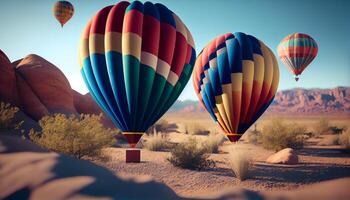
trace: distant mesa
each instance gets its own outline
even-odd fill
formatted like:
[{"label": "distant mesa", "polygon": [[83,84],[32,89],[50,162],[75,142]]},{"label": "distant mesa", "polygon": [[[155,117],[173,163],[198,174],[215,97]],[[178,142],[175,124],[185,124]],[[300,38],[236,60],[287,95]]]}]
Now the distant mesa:
[{"label": "distant mesa", "polygon": [[[17,61],[11,63],[5,53],[0,50],[0,101],[8,102],[20,108],[25,117],[37,121],[46,115],[55,113],[74,114],[100,114],[102,111],[93,100],[90,94],[81,94],[73,90],[64,74],[54,65],[38,55],[31,54]],[[267,111],[267,115],[296,115],[301,114],[305,115],[332,114],[341,114],[350,115],[350,87],[338,87],[331,89],[304,89],[300,88],[282,91],[277,93],[274,101]],[[188,113],[197,112],[205,111],[198,101],[193,101],[189,100],[183,101],[178,100],[171,108],[168,112],[184,112]],[[102,122],[107,126],[113,128],[113,124],[108,118],[104,117]]]},{"label": "distant mesa", "polygon": [[[310,115],[331,114],[335,114],[350,115],[350,87],[337,87],[332,89],[305,89],[299,88],[288,90],[281,91],[277,92],[275,98],[273,102],[268,109],[266,115],[294,115],[303,114]],[[195,101],[185,100],[187,101],[177,101],[171,109],[170,112],[201,112],[205,110],[200,106],[199,102]]]}]

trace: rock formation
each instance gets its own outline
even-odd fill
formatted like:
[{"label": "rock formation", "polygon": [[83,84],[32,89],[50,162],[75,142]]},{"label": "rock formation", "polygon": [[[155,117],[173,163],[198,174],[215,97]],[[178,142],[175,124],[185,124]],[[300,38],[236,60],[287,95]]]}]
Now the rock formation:
[{"label": "rock formation", "polygon": [[294,150],[290,148],[286,148],[268,157],[266,161],[267,163],[276,164],[286,164],[290,165],[293,164],[297,164],[298,162],[298,156]]},{"label": "rock formation", "polygon": [[[54,65],[38,55],[31,54],[20,60],[11,63],[7,56],[0,49],[0,101],[4,101],[20,108],[23,117],[23,114],[35,121],[39,120],[44,116],[56,113],[71,114],[99,114],[102,112],[98,106],[93,100],[89,94],[83,95],[73,90],[64,74]],[[103,117],[102,122],[108,127],[113,128],[114,126],[108,118]]]}]

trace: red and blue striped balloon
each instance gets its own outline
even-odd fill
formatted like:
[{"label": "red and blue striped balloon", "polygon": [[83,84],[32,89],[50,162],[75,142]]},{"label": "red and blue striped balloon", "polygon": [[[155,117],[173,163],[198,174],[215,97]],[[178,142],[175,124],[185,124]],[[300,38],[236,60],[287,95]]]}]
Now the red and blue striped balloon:
[{"label": "red and blue striped balloon", "polygon": [[57,19],[63,28],[64,24],[68,22],[72,17],[74,13],[74,7],[70,2],[66,1],[57,1],[54,5],[53,9],[53,13],[56,19]]},{"label": "red and blue striped balloon", "polygon": [[295,80],[298,81],[299,77],[298,77],[313,60],[316,56],[318,52],[318,48],[317,44],[314,39],[310,36],[306,34],[300,33],[295,33],[288,36],[282,40],[278,46],[278,54],[281,60],[295,76]]},{"label": "red and blue striped balloon", "polygon": [[254,37],[243,33],[229,33],[216,38],[205,47],[196,59],[193,76],[193,82],[194,88],[199,100],[214,120],[221,128],[227,137],[233,142],[237,141],[245,132],[265,111],[273,100],[278,87],[279,77],[279,70],[277,61],[273,53],[265,44]]},{"label": "red and blue striped balloon", "polygon": [[190,32],[179,17],[162,4],[144,3],[137,1],[131,3],[123,1],[115,5],[103,8],[93,17],[86,27],[82,35],[80,47],[80,53],[81,73],[90,92],[94,99],[104,111],[123,132],[132,147],[136,145],[143,133],[163,115],[176,100],[187,83],[192,72],[195,59],[194,42]]}]

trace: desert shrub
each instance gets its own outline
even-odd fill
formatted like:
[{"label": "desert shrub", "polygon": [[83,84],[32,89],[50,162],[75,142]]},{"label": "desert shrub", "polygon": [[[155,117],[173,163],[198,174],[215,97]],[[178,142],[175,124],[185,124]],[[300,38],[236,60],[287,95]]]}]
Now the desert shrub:
[{"label": "desert shrub", "polygon": [[319,145],[323,146],[338,145],[339,143],[339,136],[337,135],[327,135],[325,136],[324,136],[318,144]]},{"label": "desert shrub", "polygon": [[248,131],[242,136],[242,140],[244,140],[248,142],[249,143],[254,144],[258,144],[258,139],[261,133],[260,131],[254,130],[250,130]]},{"label": "desert shrub", "polygon": [[162,133],[166,132],[169,127],[169,124],[167,120],[162,119],[158,121],[149,128],[146,132],[148,134],[153,134],[155,132],[162,132]]},{"label": "desert shrub", "polygon": [[346,131],[346,127],[331,126],[329,128],[329,133],[334,134],[341,134],[345,129]]},{"label": "desert shrub", "polygon": [[262,146],[267,149],[277,151],[287,148],[299,149],[303,147],[304,142],[305,138],[302,136],[304,135],[306,131],[305,127],[295,124],[287,124],[279,120],[274,120],[268,124],[264,127],[262,132],[259,138],[259,142],[261,142]]},{"label": "desert shrub", "polygon": [[29,136],[32,141],[44,148],[57,152],[71,155],[78,158],[82,158],[84,156],[92,156],[99,155],[104,147],[110,147],[115,141],[113,135],[110,129],[107,129],[100,123],[101,115],[84,115],[76,116],[74,115],[68,116],[61,114],[55,114],[57,115],[44,117],[38,122],[41,128],[41,132],[30,131]]},{"label": "desert shrub", "polygon": [[251,171],[252,161],[250,156],[247,151],[242,150],[236,147],[232,147],[229,151],[228,160],[228,164],[230,168],[234,173],[237,178],[242,181],[244,180],[250,175]]},{"label": "desert shrub", "polygon": [[0,130],[16,129],[20,126],[22,122],[20,123],[15,123],[14,117],[19,110],[17,107],[13,107],[9,104],[8,103],[0,102]]},{"label": "desert shrub", "polygon": [[148,135],[145,139],[147,140],[144,143],[144,147],[149,150],[152,151],[160,151],[168,148],[169,147],[167,139],[159,132],[153,132],[155,133]]},{"label": "desert shrub", "polygon": [[329,133],[330,129],[330,124],[328,120],[324,118],[321,119],[316,123],[314,128],[312,129],[314,129],[314,133],[316,136]]},{"label": "desert shrub", "polygon": [[211,132],[208,130],[203,126],[197,123],[186,123],[188,124],[184,124],[185,134],[196,135],[207,135]]},{"label": "desert shrub", "polygon": [[342,133],[339,137],[339,144],[343,146],[348,149],[350,149],[350,129],[348,129]]},{"label": "desert shrub", "polygon": [[224,143],[225,139],[225,136],[223,134],[219,133],[210,133],[207,139],[202,142],[202,148],[204,148],[207,152],[208,153],[218,153],[219,151],[219,146],[220,146]]},{"label": "desert shrub", "polygon": [[194,138],[189,138],[186,142],[176,145],[171,152],[171,157],[167,159],[171,164],[177,167],[189,169],[200,170],[206,168],[214,167],[215,166],[215,162],[209,159],[209,155],[206,150],[199,145],[198,141]]}]

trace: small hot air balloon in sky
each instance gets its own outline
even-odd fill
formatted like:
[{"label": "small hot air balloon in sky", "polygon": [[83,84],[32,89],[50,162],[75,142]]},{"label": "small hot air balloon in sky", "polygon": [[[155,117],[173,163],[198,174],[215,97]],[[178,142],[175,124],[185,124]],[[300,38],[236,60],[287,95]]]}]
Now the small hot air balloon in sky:
[{"label": "small hot air balloon in sky", "polygon": [[144,132],[164,114],[176,100],[186,85],[191,75],[195,60],[194,42],[190,32],[179,17],[162,4],[143,3],[136,1],[131,3],[123,1],[113,6],[106,7],[99,11],[87,25],[82,35],[80,47],[80,59],[82,76],[93,98],[121,131],[127,139],[131,147],[135,147]]},{"label": "small hot air balloon in sky", "polygon": [[62,27],[66,22],[70,20],[74,13],[74,8],[72,4],[70,2],[66,1],[57,1],[54,5],[53,9],[53,13],[55,17],[60,23]]},{"label": "small hot air balloon in sky", "polygon": [[229,33],[218,37],[209,43],[202,51],[196,59],[193,75],[193,83],[195,91],[201,103],[218,125],[219,125],[231,142],[237,141],[245,132],[264,112],[268,107],[274,98],[279,82],[279,69],[277,61],[273,53],[265,44],[254,37],[243,33]]},{"label": "small hot air balloon in sky", "polygon": [[297,81],[299,80],[299,76],[304,70],[313,60],[316,56],[318,51],[318,46],[314,39],[310,36],[306,34],[300,33],[296,33],[287,36],[282,40],[278,46],[278,54],[281,60],[290,70],[295,76],[295,80]]}]

